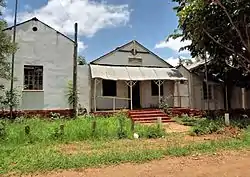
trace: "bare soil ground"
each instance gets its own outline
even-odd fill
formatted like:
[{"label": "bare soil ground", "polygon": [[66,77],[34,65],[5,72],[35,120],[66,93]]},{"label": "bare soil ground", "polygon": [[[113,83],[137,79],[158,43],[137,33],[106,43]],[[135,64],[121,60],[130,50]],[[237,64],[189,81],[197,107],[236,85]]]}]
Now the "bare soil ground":
[{"label": "bare soil ground", "polygon": [[66,170],[48,173],[46,174],[34,174],[28,176],[47,177],[249,177],[250,171],[250,151],[242,151],[240,152],[225,152],[212,155],[195,156],[185,157],[167,158],[162,160],[149,162],[144,164],[126,164],[101,168],[84,169]]},{"label": "bare soil ground", "polygon": [[188,126],[181,125],[175,122],[171,122],[171,123],[164,124],[164,127],[167,133],[175,133],[173,132],[177,133],[188,132],[191,128],[192,127]]}]

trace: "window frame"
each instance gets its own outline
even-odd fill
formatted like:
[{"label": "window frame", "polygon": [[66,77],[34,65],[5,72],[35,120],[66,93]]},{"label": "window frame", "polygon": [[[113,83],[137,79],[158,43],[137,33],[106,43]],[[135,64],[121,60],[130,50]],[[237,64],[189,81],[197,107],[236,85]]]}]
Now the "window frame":
[{"label": "window frame", "polygon": [[[159,90],[158,85],[154,82],[156,81],[151,81],[151,96],[159,96]],[[160,90],[161,92],[160,96],[164,96],[164,86],[163,85],[165,84],[161,84],[160,88],[161,86]]]},{"label": "window frame", "polygon": [[207,87],[206,82],[203,82],[202,90],[203,94],[203,100],[213,100],[214,96],[213,93],[213,89],[214,87],[213,86],[215,85],[208,83],[208,94],[207,91]]},{"label": "window frame", "polygon": [[[24,71],[23,78],[23,91],[43,91],[44,86],[44,67],[41,65],[24,65],[23,73]],[[40,70],[42,71],[39,71]]]},{"label": "window frame", "polygon": [[102,96],[111,97],[117,97],[117,81],[109,80],[105,80],[104,78],[102,81]]}]

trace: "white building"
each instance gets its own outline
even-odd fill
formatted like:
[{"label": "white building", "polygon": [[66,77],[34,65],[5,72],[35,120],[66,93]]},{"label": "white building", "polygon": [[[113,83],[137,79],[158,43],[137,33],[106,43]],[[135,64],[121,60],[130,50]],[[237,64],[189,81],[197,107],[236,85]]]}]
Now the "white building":
[{"label": "white building", "polygon": [[[18,49],[15,56],[14,69],[14,75],[16,80],[14,83],[14,87],[19,90],[21,97],[20,109],[27,110],[57,109],[62,109],[69,108],[65,94],[68,82],[73,79],[73,59],[74,41],[51,27],[40,21],[36,17],[19,24],[17,26],[16,40]],[[10,27],[4,30],[11,35],[13,34],[13,27]]]},{"label": "white building", "polygon": [[[78,81],[79,103],[81,107],[85,108],[89,111],[108,110],[146,108],[157,108],[163,100],[169,107],[189,107],[193,105],[188,93],[192,90],[190,83],[185,81],[190,77],[184,73],[185,77],[175,68],[158,56],[136,41],[131,41],[93,61],[88,65],[78,66]],[[74,41],[36,18],[34,18],[17,25],[16,41],[18,45],[18,49],[15,56],[14,74],[16,79],[14,86],[21,94],[21,103],[19,109],[26,110],[61,110],[71,108],[68,103],[66,95],[68,82],[73,80],[73,61]],[[5,30],[8,34],[13,35],[13,26]],[[9,87],[8,81],[6,86]]]}]

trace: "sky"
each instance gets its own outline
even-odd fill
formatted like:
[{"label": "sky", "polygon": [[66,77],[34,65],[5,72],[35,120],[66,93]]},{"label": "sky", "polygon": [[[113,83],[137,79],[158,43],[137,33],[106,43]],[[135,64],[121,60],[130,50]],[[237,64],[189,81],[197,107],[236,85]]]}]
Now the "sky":
[{"label": "sky", "polygon": [[[132,40],[136,40],[168,62],[173,65],[178,65],[178,57],[187,58],[190,56],[188,51],[183,51],[179,52],[179,49],[189,43],[189,41],[180,42],[180,39],[166,41],[165,39],[175,30],[178,24],[178,20],[172,8],[176,5],[170,0],[85,0],[19,0],[18,9],[18,22],[22,22],[31,18],[36,17],[40,20],[46,23],[57,30],[67,35],[73,39],[74,29],[74,23],[77,22],[79,26],[79,41],[78,45],[79,49],[79,54],[85,57],[87,61],[91,61],[116,48]],[[3,16],[9,25],[13,24],[13,19],[15,3],[15,0],[7,0],[7,5],[3,12]]]}]

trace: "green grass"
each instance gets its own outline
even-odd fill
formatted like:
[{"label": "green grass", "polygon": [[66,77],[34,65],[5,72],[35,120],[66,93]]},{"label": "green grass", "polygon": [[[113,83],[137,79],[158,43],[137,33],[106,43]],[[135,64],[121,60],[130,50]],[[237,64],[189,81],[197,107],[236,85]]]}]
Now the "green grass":
[{"label": "green grass", "polygon": [[[21,119],[14,122],[6,121],[2,122],[5,124],[4,133],[1,133],[1,127],[0,130],[0,145],[21,145],[39,143],[43,143],[47,144],[55,141],[66,142],[78,141],[89,140],[100,140],[104,139],[106,140],[110,139],[129,138],[133,138],[133,132],[131,129],[131,120],[122,115],[117,115],[110,118],[103,118],[83,117],[73,120],[63,120],[63,119],[51,121],[39,119]],[[149,126],[145,126],[137,124],[135,126],[134,132],[138,133],[140,137],[149,138],[155,138],[160,137],[165,135],[164,130],[156,125]],[[30,131],[28,136],[25,132],[25,127],[29,125]],[[64,128],[62,132],[60,127],[62,124]]]},{"label": "green grass", "polygon": [[[60,151],[53,145],[48,146],[47,144],[34,144],[23,146],[6,146],[0,148],[0,174],[11,172],[25,172],[48,171],[58,169],[64,169],[86,167],[95,167],[103,165],[107,165],[123,163],[127,162],[140,163],[155,159],[160,159],[167,155],[172,156],[184,156],[193,154],[198,152],[201,153],[208,153],[215,152],[219,150],[236,150],[250,148],[250,130],[248,130],[241,139],[229,139],[221,141],[211,141],[204,143],[194,143],[183,146],[172,145],[168,147],[162,148],[155,147],[151,149],[147,148],[137,148],[136,146],[128,150],[122,147],[118,148],[112,148],[102,151],[101,147],[105,144],[104,141],[98,141],[94,143],[88,142],[93,148],[95,143],[99,145],[98,149],[100,153],[88,153],[79,151],[79,153],[73,154],[68,154]],[[138,146],[141,140],[137,140]],[[114,140],[118,142],[121,140]],[[135,139],[130,141],[136,141]]]},{"label": "green grass", "polygon": [[[6,121],[6,138],[0,141],[0,175],[13,172],[18,173],[25,173],[41,171],[47,171],[59,169],[63,169],[87,167],[95,167],[99,166],[123,163],[127,162],[140,163],[155,159],[160,159],[166,156],[184,156],[196,153],[209,153],[221,150],[229,150],[248,149],[250,146],[250,128],[245,130],[241,138],[230,138],[217,141],[214,140],[201,143],[193,142],[184,143],[183,137],[179,136],[166,135],[165,138],[155,139],[145,139],[151,137],[158,137],[163,135],[160,128],[156,126],[148,126],[136,125],[135,130],[143,139],[127,139],[132,137],[131,124],[130,119],[123,119],[123,131],[129,137],[120,140],[118,134],[120,126],[120,117],[96,119],[96,130],[94,134],[92,132],[93,118],[84,118],[73,120],[65,120],[47,121],[38,119],[24,120],[11,123]],[[57,136],[61,134],[55,131],[62,123],[65,127],[63,137]],[[30,136],[25,135],[24,126],[30,125]]]}]

